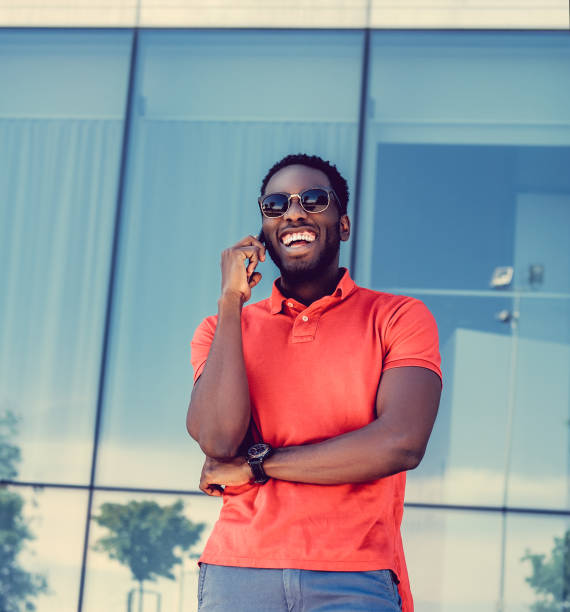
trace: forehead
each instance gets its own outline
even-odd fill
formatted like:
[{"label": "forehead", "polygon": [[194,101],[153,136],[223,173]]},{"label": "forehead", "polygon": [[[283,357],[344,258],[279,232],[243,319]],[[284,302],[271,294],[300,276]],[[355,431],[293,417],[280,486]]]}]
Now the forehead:
[{"label": "forehead", "polygon": [[269,181],[266,187],[265,193],[285,192],[288,193],[297,193],[305,189],[316,186],[331,187],[329,179],[325,173],[317,169],[301,165],[291,165],[283,168],[274,174]]}]

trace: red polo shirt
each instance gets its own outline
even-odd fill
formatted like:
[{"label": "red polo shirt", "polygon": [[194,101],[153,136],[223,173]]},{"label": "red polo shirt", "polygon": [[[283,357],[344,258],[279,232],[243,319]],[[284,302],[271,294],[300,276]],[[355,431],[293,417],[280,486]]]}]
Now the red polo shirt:
[{"label": "red polo shirt", "polygon": [[[242,313],[243,350],[250,391],[252,415],[263,440],[276,447],[315,443],[362,427],[374,420],[377,390],[382,371],[395,367],[418,366],[430,369],[441,376],[436,322],[425,305],[417,299],[374,291],[357,287],[346,270],[335,291],[307,307],[282,295],[275,284],[270,298],[244,307]],[[265,568],[289,568],[336,571],[392,569],[398,577],[404,612],[411,612],[413,608],[400,534],[406,476],[403,472],[367,483],[336,485],[314,485],[270,479],[265,485],[248,484],[241,487],[225,487],[221,513],[200,560],[210,564]],[[197,380],[203,370],[215,331],[217,316],[206,318],[196,331],[192,343],[192,362]]]}]

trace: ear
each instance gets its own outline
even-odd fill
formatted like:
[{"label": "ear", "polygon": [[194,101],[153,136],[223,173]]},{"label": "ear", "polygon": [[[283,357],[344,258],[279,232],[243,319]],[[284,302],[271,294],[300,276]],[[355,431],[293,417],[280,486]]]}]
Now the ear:
[{"label": "ear", "polygon": [[348,215],[342,215],[339,220],[339,229],[340,237],[341,241],[348,241],[350,234],[350,221]]}]

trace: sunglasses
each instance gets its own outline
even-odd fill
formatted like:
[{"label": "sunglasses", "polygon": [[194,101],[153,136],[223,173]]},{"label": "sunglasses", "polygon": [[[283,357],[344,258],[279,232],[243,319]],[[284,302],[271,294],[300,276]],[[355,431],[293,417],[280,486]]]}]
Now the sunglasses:
[{"label": "sunglasses", "polygon": [[338,203],[338,198],[332,189],[328,190],[323,188],[311,188],[298,193],[291,194],[285,193],[274,193],[261,196],[258,200],[261,211],[264,216],[268,218],[277,218],[283,216],[288,210],[291,204],[291,198],[298,197],[300,205],[307,213],[319,213],[325,211],[330,204],[331,199],[330,197],[333,193]]}]

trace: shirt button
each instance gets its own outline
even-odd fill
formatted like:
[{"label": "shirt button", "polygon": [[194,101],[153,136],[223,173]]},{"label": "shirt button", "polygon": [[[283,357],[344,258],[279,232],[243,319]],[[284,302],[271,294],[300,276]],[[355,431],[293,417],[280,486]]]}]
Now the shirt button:
[{"label": "shirt button", "polygon": [[288,307],[293,308],[293,304],[292,302],[288,302],[287,305]]},{"label": "shirt button", "polygon": [[304,315],[303,314],[302,319],[305,323],[306,322],[309,320],[308,316]]}]

